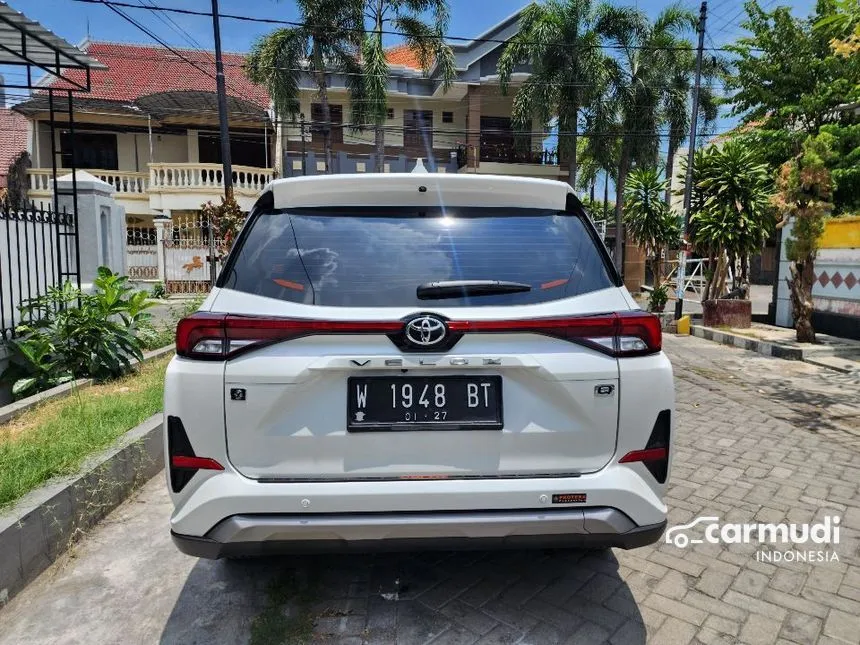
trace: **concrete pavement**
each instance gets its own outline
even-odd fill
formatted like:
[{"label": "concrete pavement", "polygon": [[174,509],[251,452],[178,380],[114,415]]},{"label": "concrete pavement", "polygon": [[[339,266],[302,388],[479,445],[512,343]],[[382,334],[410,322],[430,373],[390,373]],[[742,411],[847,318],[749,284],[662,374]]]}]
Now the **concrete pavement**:
[{"label": "concrete pavement", "polygon": [[841,541],[834,546],[839,562],[762,562],[755,557],[756,545],[699,544],[683,549],[665,542],[633,551],[520,551],[287,558],[240,562],[197,561],[175,551],[166,530],[170,508],[163,479],[158,476],[0,612],[0,643],[300,643],[516,643],[542,645],[557,643],[800,643],[860,643],[860,409],[857,378],[803,363],[769,358],[694,338],[666,337],[665,346],[675,365],[678,388],[678,436],[669,498],[671,526],[710,514],[732,522],[806,522],[837,514],[841,519]]}]

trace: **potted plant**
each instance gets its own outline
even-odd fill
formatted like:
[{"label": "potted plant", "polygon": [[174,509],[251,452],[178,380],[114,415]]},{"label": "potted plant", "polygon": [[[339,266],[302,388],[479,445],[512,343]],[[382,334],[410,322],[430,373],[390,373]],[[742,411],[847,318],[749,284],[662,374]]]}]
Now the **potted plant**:
[{"label": "potted plant", "polygon": [[654,287],[649,296],[648,301],[648,307],[649,311],[656,313],[664,312],[665,306],[668,300],[668,287],[664,284],[657,287]]},{"label": "potted plant", "polygon": [[766,164],[760,163],[752,149],[737,141],[728,141],[721,147],[712,146],[696,153],[693,182],[693,190],[699,207],[691,217],[692,237],[698,251],[709,259],[709,272],[702,299],[704,326],[723,326],[743,328],[751,326],[751,307],[748,274],[750,254],[761,248],[775,221],[770,200],[771,179]]}]

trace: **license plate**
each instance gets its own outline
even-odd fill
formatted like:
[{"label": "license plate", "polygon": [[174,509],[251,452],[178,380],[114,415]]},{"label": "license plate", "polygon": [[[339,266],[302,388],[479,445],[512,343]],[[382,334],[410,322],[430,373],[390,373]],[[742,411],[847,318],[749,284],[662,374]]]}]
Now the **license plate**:
[{"label": "license plate", "polygon": [[500,376],[449,376],[445,377],[349,377],[347,385],[347,431],[402,430],[498,430],[503,427],[502,408],[502,380]]}]

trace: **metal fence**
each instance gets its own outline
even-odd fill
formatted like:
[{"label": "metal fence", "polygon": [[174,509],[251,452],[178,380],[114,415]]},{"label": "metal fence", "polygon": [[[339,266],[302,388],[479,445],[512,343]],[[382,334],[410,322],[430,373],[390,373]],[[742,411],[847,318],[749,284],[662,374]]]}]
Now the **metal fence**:
[{"label": "metal fence", "polygon": [[0,203],[0,341],[14,337],[16,327],[23,322],[19,308],[25,301],[46,294],[50,286],[59,286],[68,280],[80,287],[77,234],[74,215],[65,211],[57,212],[50,209],[37,208],[34,204],[23,210],[14,209],[5,203]]}]

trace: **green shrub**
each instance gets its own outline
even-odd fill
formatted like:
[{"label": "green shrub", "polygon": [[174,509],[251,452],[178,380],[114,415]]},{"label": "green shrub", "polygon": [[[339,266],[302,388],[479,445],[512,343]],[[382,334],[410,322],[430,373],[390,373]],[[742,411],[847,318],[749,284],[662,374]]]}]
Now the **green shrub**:
[{"label": "green shrub", "polygon": [[663,311],[668,300],[668,288],[666,284],[664,284],[653,288],[648,299],[648,307],[650,312],[661,312]]},{"label": "green shrub", "polygon": [[93,378],[100,381],[118,377],[131,370],[131,360],[142,358],[142,341],[137,335],[138,328],[149,321],[150,315],[144,311],[153,304],[147,302],[148,292],[135,290],[127,284],[129,278],[115,274],[105,267],[99,267],[93,293],[84,293],[67,282],[61,287],[50,287],[45,295],[29,300],[20,306],[21,318],[30,322],[19,325],[16,331],[17,337],[8,343],[13,355],[10,365],[0,376],[0,380],[13,383],[12,395],[20,399],[76,378]]},{"label": "green shrub", "polygon": [[150,295],[153,298],[160,299],[164,299],[168,297],[164,283],[159,281],[153,285]]}]

